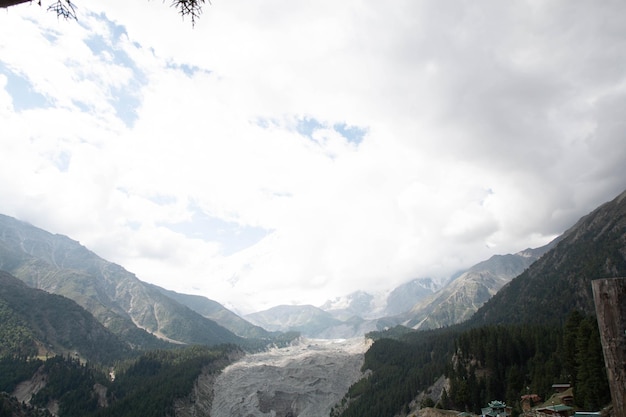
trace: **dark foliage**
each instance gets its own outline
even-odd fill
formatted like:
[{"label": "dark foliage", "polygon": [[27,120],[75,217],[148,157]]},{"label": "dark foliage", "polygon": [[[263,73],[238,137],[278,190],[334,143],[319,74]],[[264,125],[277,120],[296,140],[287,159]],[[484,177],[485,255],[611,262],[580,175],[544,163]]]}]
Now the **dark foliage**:
[{"label": "dark foliage", "polygon": [[110,384],[110,407],[97,411],[94,416],[103,417],[107,416],[124,417],[140,416],[145,417],[162,417],[173,415],[173,406],[176,399],[185,397],[190,393],[196,380],[204,368],[212,372],[217,372],[229,362],[229,357],[239,349],[232,345],[215,348],[211,348],[200,346],[194,346],[177,350],[168,350],[148,352],[136,360],[126,364],[124,371],[117,375],[114,382]]},{"label": "dark foliage", "polygon": [[69,0],[57,0],[48,6],[48,11],[51,11],[57,14],[57,16],[66,19],[77,19],[76,10],[76,6]]},{"label": "dark foliage", "polygon": [[[171,5],[177,9],[183,18],[186,17],[190,17],[193,26],[194,25],[202,12],[202,9],[205,3],[205,0],[173,0]],[[69,0],[56,0],[47,7],[47,10],[55,13],[59,17],[66,19],[72,19],[77,20],[76,6],[75,3]],[[31,0],[2,0],[0,3],[0,7],[4,8],[17,5]],[[42,5],[41,0],[38,0],[37,4]]]},{"label": "dark foliage", "polygon": [[52,417],[52,414],[47,410],[34,407],[18,401],[15,397],[10,397],[6,392],[0,392],[0,417]]},{"label": "dark foliage", "polygon": [[37,348],[34,337],[26,322],[18,316],[8,304],[0,298],[0,357],[8,355],[13,356],[35,356],[37,353]]},{"label": "dark foliage", "polygon": [[28,287],[22,282],[4,271],[0,271],[0,336],[0,356],[35,356],[39,350],[38,345],[43,350],[53,353],[70,352],[79,352],[81,356],[90,360],[106,363],[121,359],[130,355],[131,351],[129,347],[105,328],[88,312],[73,301],[65,297]]},{"label": "dark foliage", "polygon": [[192,24],[194,26],[202,11],[202,8],[206,0],[172,0],[172,6],[177,8],[182,17],[190,17]]},{"label": "dark foliage", "polygon": [[[353,385],[348,394],[348,405],[342,416],[369,416],[394,415],[405,409],[418,393],[428,388],[439,376],[444,375],[450,379],[450,388],[438,402],[440,407],[469,411],[480,414],[481,408],[494,399],[501,399],[513,406],[516,414],[520,412],[520,397],[529,391],[545,398],[551,395],[552,384],[566,382],[575,386],[576,404],[585,409],[597,409],[610,402],[610,398],[597,325],[594,317],[573,312],[564,327],[549,325],[501,325],[487,326],[461,331],[460,327],[400,334],[397,339],[379,338],[366,354],[364,368],[371,371],[370,375]],[[391,334],[399,334],[395,329]]]},{"label": "dark foliage", "polygon": [[409,403],[419,391],[424,390],[443,374],[447,365],[451,360],[454,349],[455,331],[445,330],[414,332],[401,335],[400,339],[379,338],[365,354],[364,370],[372,371],[370,375],[354,384],[347,394],[349,405],[342,415],[347,417],[352,416],[371,416],[394,415]]},{"label": "dark foliage", "polygon": [[0,357],[0,392],[12,392],[18,383],[28,379],[43,365],[43,361],[39,360],[29,360],[25,357],[16,357],[7,356],[3,357]]},{"label": "dark foliage", "polygon": [[40,391],[33,396],[31,403],[40,407],[44,407],[53,400],[59,402],[59,415],[65,417],[79,417],[96,410],[98,406],[98,400],[93,388],[96,381],[105,382],[104,377],[100,372],[80,363],[79,360],[68,357],[57,356],[44,361],[43,371],[47,376],[47,383]]},{"label": "dark foliage", "polygon": [[[25,407],[24,410],[33,413],[48,406],[52,402],[58,402],[60,417],[114,416],[119,417],[127,416],[162,417],[174,415],[174,401],[189,395],[199,374],[204,370],[211,372],[218,372],[231,361],[232,357],[238,354],[238,348],[234,346],[209,347],[193,346],[172,350],[165,350],[148,352],[138,358],[120,363],[116,366],[118,371],[114,381],[109,380],[106,369],[81,362],[77,359],[69,356],[56,356],[45,361],[6,357],[0,359],[0,391],[12,392],[18,383],[32,378],[36,374],[46,377],[46,385],[32,397],[31,403],[34,407]],[[104,401],[110,405],[102,409],[102,401],[95,389],[96,384],[102,386],[107,393]],[[13,410],[13,401],[6,395],[0,399],[0,411],[3,407]],[[46,414],[15,414],[19,415],[48,415]],[[0,414],[9,416],[13,414]]]}]

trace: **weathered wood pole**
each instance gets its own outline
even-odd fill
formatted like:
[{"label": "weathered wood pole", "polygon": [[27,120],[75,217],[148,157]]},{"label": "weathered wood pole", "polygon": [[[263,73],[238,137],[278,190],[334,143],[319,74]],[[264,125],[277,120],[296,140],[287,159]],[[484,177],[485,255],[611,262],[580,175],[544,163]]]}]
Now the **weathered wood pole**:
[{"label": "weathered wood pole", "polygon": [[595,306],[603,351],[612,400],[613,410],[613,417],[626,417],[626,278],[593,279],[592,286]]}]

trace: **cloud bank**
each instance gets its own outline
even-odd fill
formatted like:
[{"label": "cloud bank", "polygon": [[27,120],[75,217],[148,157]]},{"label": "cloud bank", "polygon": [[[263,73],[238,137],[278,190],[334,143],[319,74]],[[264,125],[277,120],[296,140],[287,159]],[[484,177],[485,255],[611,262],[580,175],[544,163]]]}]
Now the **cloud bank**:
[{"label": "cloud bank", "polygon": [[213,1],[193,28],[165,4],[111,0],[79,4],[78,21],[59,21],[42,7],[27,4],[0,11],[0,194],[0,211],[56,233],[66,234],[146,281],[178,291],[205,295],[244,313],[288,303],[315,304],[355,290],[384,291],[419,275],[442,278],[491,256],[543,245],[572,225],[580,217],[625,189],[626,157],[624,111],[626,107],[626,26],[622,25],[625,6],[620,2],[563,1],[395,2],[392,6],[371,1],[297,3],[289,2]]}]

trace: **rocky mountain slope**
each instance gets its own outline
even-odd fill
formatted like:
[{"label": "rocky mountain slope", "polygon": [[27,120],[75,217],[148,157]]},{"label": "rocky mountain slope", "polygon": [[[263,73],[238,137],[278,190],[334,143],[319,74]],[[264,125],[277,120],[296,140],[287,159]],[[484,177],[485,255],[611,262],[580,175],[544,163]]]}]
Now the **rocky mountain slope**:
[{"label": "rocky mountain slope", "polygon": [[553,246],[553,242],[541,248],[535,249],[528,249],[515,254],[496,255],[485,261],[479,263],[467,270],[436,293],[418,303],[408,312],[399,316],[403,325],[417,329],[429,329],[443,327],[463,322],[471,317],[476,311],[505,285],[531,265]]},{"label": "rocky mountain slope", "polygon": [[153,348],[164,346],[155,337],[176,343],[190,343],[211,345],[225,343],[243,343],[242,339],[223,327],[170,298],[151,286],[141,281],[137,277],[120,266],[106,261],[78,243],[65,236],[52,234],[7,216],[0,215],[0,269],[9,272],[30,286],[70,298],[90,312],[106,327],[134,345]]}]

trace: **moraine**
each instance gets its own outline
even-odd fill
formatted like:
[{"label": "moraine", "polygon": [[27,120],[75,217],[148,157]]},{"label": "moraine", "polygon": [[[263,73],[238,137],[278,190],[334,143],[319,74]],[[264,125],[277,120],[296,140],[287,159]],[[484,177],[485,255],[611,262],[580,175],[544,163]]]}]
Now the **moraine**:
[{"label": "moraine", "polygon": [[223,417],[242,416],[251,417],[288,416],[311,417],[328,416],[332,407],[340,401],[351,385],[363,376],[361,370],[365,352],[371,344],[371,340],[360,339],[336,340],[302,339],[292,346],[260,353],[248,355],[226,368],[216,379],[214,387],[214,396],[210,414],[213,417]]}]

